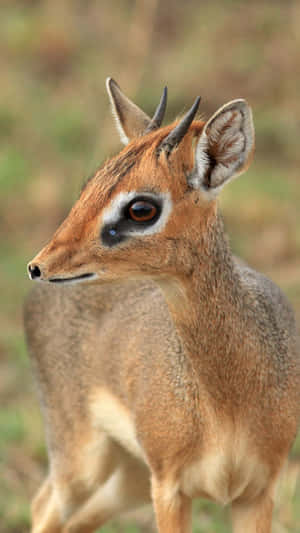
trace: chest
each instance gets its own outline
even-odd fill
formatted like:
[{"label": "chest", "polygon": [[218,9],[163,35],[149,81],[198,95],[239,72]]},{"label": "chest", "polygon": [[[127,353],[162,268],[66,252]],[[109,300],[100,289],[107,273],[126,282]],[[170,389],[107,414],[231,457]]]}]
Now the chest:
[{"label": "chest", "polygon": [[270,472],[268,465],[264,464],[258,455],[251,440],[243,430],[235,431],[231,427],[226,430],[220,428],[206,444],[199,455],[196,454],[191,462],[183,468],[180,483],[182,492],[191,497],[204,497],[224,505],[237,499],[254,498],[263,490],[268,483]]}]

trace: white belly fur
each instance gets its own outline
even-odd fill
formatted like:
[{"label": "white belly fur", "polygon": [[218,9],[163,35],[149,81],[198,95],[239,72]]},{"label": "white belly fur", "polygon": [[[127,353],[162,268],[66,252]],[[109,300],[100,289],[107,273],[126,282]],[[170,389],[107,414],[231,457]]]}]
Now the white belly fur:
[{"label": "white belly fur", "polygon": [[250,448],[246,433],[240,429],[235,436],[233,431],[224,431],[223,427],[219,432],[218,439],[215,435],[213,444],[207,446],[205,451],[201,453],[201,458],[195,460],[183,470],[180,486],[183,493],[191,497],[206,497],[224,505],[229,503],[239,498],[247,497],[252,499],[261,492],[268,483],[269,473],[269,469],[257,456],[254,451]]},{"label": "white belly fur", "polygon": [[136,438],[134,422],[127,408],[111,393],[106,389],[102,388],[93,392],[90,402],[90,406],[92,417],[94,427],[98,428],[105,432],[134,456],[145,461],[145,456]]}]

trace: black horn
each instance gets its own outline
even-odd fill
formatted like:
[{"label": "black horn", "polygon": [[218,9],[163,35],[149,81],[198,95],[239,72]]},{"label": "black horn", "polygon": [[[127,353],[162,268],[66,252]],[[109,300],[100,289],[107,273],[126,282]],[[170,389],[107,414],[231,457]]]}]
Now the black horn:
[{"label": "black horn", "polygon": [[150,123],[147,127],[144,133],[145,134],[149,133],[159,128],[160,127],[163,120],[166,108],[167,102],[167,87],[164,87],[162,96],[152,119]]},{"label": "black horn", "polygon": [[197,112],[200,103],[201,97],[197,97],[193,105],[177,125],[161,143],[158,149],[158,154],[163,150],[165,151],[167,156],[170,154],[174,147],[178,145],[184,136],[187,132]]}]

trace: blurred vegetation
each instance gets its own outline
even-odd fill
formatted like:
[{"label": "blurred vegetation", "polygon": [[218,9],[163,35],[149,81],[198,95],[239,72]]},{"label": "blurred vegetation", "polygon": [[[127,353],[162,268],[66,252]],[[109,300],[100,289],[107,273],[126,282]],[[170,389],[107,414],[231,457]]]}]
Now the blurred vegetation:
[{"label": "blurred vegetation", "polygon": [[[45,474],[47,463],[42,426],[24,343],[22,323],[22,302],[30,286],[26,273],[26,264],[52,234],[76,197],[82,182],[103,160],[119,148],[104,86],[105,76],[112,75],[129,95],[151,115],[155,107],[166,82],[170,89],[167,119],[172,119],[187,108],[198,93],[203,95],[202,111],[207,116],[228,100],[242,96],[252,104],[257,134],[257,148],[255,160],[247,174],[227,188],[221,200],[233,248],[252,265],[268,274],[286,291],[300,320],[300,220],[299,151],[300,125],[300,3],[296,0],[211,1],[147,0],[142,1],[50,0],[2,0],[1,5],[0,165],[1,311],[0,354],[0,533],[23,533],[29,529],[29,501]],[[300,531],[300,439],[294,446],[279,492],[274,529],[276,533]],[[229,532],[226,512],[208,502],[195,502],[194,532]],[[119,521],[102,529],[105,533],[138,531],[133,524],[137,519],[142,531],[151,531],[152,516],[144,512],[126,521]]]}]

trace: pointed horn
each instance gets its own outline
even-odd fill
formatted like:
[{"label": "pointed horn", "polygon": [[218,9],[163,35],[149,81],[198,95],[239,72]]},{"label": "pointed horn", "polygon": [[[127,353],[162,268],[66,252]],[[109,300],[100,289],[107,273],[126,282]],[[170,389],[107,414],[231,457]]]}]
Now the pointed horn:
[{"label": "pointed horn", "polygon": [[167,87],[164,87],[162,96],[156,110],[154,115],[150,123],[147,127],[144,133],[145,134],[149,133],[157,129],[161,126],[164,116],[166,108],[167,102]]},{"label": "pointed horn", "polygon": [[192,107],[191,108],[177,125],[162,142],[157,150],[159,154],[163,149],[166,153],[167,157],[168,157],[174,147],[178,145],[184,136],[187,132],[195,116],[198,109],[200,103],[201,97],[197,97]]}]

